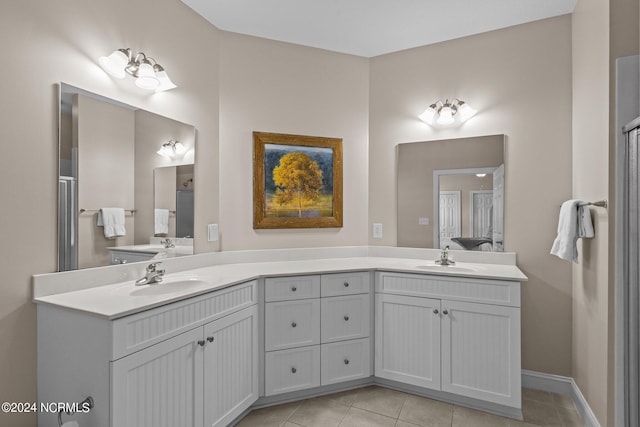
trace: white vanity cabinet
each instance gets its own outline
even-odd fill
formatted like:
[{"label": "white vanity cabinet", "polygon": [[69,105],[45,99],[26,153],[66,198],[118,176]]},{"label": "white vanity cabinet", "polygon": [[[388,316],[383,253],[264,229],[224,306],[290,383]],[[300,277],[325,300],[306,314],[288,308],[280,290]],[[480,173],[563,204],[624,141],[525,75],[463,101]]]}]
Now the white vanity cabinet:
[{"label": "white vanity cabinet", "polygon": [[[103,427],[180,427],[226,426],[246,410],[259,398],[259,347],[257,285],[252,281],[113,320],[91,316],[46,305],[38,305],[39,400],[61,399],[78,400],[72,390],[82,390],[94,397],[96,409],[85,415],[88,425]],[[38,425],[54,425],[43,413]],[[65,335],[73,335],[76,339],[69,339]]]},{"label": "white vanity cabinet", "polygon": [[383,272],[377,272],[376,277],[376,315],[375,376],[517,409],[521,408],[520,323],[520,283],[510,281]]},{"label": "white vanity cabinet", "polygon": [[331,274],[266,278],[265,286],[265,395],[269,396],[367,377],[371,375],[370,360],[371,346],[369,338],[370,332],[370,310],[371,300],[369,272],[352,272]]}]

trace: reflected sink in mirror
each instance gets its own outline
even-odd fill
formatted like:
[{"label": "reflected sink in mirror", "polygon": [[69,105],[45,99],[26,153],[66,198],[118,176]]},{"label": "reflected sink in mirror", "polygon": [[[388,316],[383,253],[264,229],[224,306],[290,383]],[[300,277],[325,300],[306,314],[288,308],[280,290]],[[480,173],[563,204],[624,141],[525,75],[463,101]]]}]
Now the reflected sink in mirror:
[{"label": "reflected sink in mirror", "polygon": [[208,281],[195,277],[183,277],[168,278],[164,277],[162,282],[155,284],[136,286],[130,293],[131,296],[139,296],[160,295],[172,293],[181,292],[198,288],[202,288],[203,289],[210,284]]},{"label": "reflected sink in mirror", "polygon": [[476,269],[465,267],[460,267],[453,265],[447,265],[443,266],[438,264],[434,264],[430,265],[420,265],[415,268],[417,268],[434,271],[435,272],[440,272],[463,273],[471,273],[479,271]]}]

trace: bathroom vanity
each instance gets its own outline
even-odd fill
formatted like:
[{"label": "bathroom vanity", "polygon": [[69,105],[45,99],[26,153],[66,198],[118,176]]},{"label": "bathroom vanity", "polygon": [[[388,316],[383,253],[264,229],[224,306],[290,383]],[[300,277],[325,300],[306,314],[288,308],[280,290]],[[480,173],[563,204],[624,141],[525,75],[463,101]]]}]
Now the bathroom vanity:
[{"label": "bathroom vanity", "polygon": [[[516,418],[521,417],[520,342],[520,283],[527,279],[506,254],[499,254],[497,264],[458,261],[457,266],[439,266],[421,259],[397,257],[404,254],[388,247],[389,258],[368,248],[317,252],[318,259],[312,259],[313,251],[241,252],[238,256],[217,254],[168,260],[163,284],[136,287],[131,279],[145,268],[145,262],[102,268],[103,275],[127,278],[118,282],[86,271],[65,273],[69,278],[35,277],[34,286],[38,317],[38,401],[74,402],[92,396],[96,405],[89,413],[76,415],[81,425],[113,427],[176,426],[227,426],[250,409],[372,384],[378,384]],[[39,426],[55,425],[55,414],[40,413]]]}]

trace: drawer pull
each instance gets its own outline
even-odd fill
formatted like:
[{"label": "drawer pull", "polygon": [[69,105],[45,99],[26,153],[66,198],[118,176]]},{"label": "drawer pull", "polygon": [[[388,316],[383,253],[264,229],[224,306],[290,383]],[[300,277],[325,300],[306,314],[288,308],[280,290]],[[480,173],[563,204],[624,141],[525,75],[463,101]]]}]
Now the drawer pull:
[{"label": "drawer pull", "polygon": [[202,347],[205,345],[205,341],[203,340],[199,340],[198,339],[197,344]]},{"label": "drawer pull", "polygon": [[296,322],[292,322],[291,326],[294,328],[298,325],[297,324]]},{"label": "drawer pull", "polygon": [[293,368],[292,366],[291,371],[294,375],[297,371],[298,370],[294,367]]},{"label": "drawer pull", "polygon": [[212,335],[211,337],[207,337],[207,341],[210,343],[212,343],[214,341],[214,337]]},{"label": "drawer pull", "polygon": [[345,315],[344,318],[345,321],[349,321],[349,316],[347,315]]},{"label": "drawer pull", "polygon": [[344,282],[344,287],[349,287],[349,282]]},{"label": "drawer pull", "polygon": [[297,291],[297,287],[296,286],[292,286],[291,289],[292,292],[296,292]]},{"label": "drawer pull", "polygon": [[445,309],[444,311],[443,309],[443,314],[446,315],[448,315],[449,314],[447,309]]},{"label": "drawer pull", "polygon": [[437,308],[433,310],[434,315],[435,314],[438,314],[439,312],[439,311]]},{"label": "drawer pull", "polygon": [[344,364],[347,365],[350,363],[348,359],[344,359]]}]

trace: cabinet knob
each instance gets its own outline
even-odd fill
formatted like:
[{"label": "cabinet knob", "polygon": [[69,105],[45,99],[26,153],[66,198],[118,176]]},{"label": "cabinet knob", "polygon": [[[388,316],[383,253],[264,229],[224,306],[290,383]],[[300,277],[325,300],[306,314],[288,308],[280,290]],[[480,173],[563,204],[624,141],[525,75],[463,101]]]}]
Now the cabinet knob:
[{"label": "cabinet knob", "polygon": [[298,325],[297,324],[296,322],[292,322],[291,326],[294,328]]},{"label": "cabinet knob", "polygon": [[437,308],[433,310],[434,315],[435,314],[438,314],[439,312],[439,311]]},{"label": "cabinet knob", "polygon": [[344,359],[344,364],[347,365],[350,363],[348,359]]},{"label": "cabinet knob", "polygon": [[448,310],[446,309],[444,309],[443,312],[444,315],[448,315]]},{"label": "cabinet knob", "polygon": [[292,292],[296,292],[297,291],[297,287],[296,286],[292,286],[291,289]]},{"label": "cabinet knob", "polygon": [[294,367],[293,368],[292,366],[291,371],[294,375],[297,371],[298,370]]},{"label": "cabinet knob", "polygon": [[203,340],[198,340],[197,343],[198,345],[203,347],[205,345],[205,341]]},{"label": "cabinet knob", "polygon": [[344,282],[344,287],[349,287],[349,283],[348,282]]},{"label": "cabinet knob", "polygon": [[345,315],[344,318],[345,321],[349,321],[349,316],[347,315]]},{"label": "cabinet knob", "polygon": [[212,336],[208,337],[207,336],[207,341],[211,343],[214,341],[214,337]]}]

